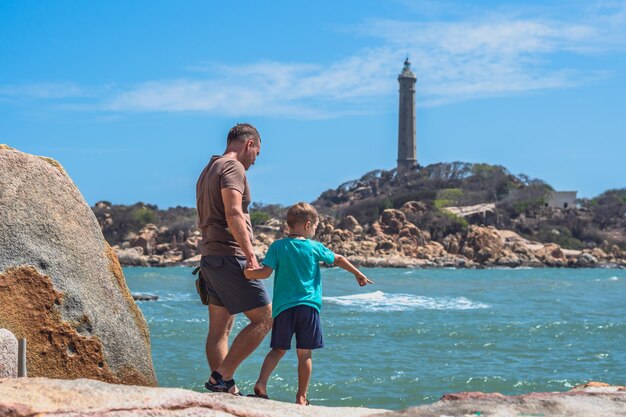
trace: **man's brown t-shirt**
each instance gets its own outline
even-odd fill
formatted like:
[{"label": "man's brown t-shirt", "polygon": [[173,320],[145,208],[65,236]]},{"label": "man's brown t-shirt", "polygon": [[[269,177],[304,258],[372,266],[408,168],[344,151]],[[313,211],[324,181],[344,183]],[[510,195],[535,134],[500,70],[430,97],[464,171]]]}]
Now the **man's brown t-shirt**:
[{"label": "man's brown t-shirt", "polygon": [[221,189],[234,189],[242,194],[242,210],[246,219],[246,223],[251,241],[253,236],[248,207],[251,201],[250,193],[244,166],[235,159],[214,155],[199,177],[196,189],[197,208],[199,219],[199,226],[202,236],[201,255],[226,255],[245,256],[227,225],[224,204],[221,193]]}]

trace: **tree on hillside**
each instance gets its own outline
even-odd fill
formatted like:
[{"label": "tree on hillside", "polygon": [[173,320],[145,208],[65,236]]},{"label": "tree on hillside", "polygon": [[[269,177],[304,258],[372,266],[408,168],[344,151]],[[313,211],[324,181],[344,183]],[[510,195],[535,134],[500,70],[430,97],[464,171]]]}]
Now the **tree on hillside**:
[{"label": "tree on hillside", "polygon": [[626,188],[622,189],[609,190],[592,200],[591,207],[593,214],[593,221],[598,224],[601,229],[605,229],[610,226],[616,224],[620,224],[625,221],[626,211]]}]

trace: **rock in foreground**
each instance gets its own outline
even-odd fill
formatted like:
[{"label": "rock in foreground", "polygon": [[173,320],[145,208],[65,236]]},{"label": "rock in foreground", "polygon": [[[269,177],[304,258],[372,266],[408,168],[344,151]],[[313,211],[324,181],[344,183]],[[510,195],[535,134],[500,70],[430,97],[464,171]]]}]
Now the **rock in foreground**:
[{"label": "rock in foreground", "polygon": [[116,417],[145,416],[199,416],[222,417],[242,416],[294,417],[299,416],[322,417],[363,417],[381,413],[387,411],[362,408],[347,408],[311,406],[307,407],[280,402],[221,394],[199,393],[183,389],[167,388],[150,388],[134,386],[122,386],[84,379],[72,380],[55,380],[43,378],[0,379],[0,416],[23,417],[36,415],[41,416],[53,415],[57,417],[82,416]]},{"label": "rock in foreground", "polygon": [[442,416],[451,417],[480,416],[503,417],[526,416],[549,417],[597,417],[604,416],[611,417],[626,416],[626,392],[623,387],[616,387],[600,383],[591,383],[564,393],[533,393],[516,396],[506,396],[496,393],[468,392],[444,395],[440,401],[433,404],[411,408],[402,411],[384,414],[385,417],[438,417]]},{"label": "rock in foreground", "polygon": [[445,395],[439,402],[396,412],[377,409],[343,407],[299,406],[287,403],[221,394],[199,393],[177,388],[155,388],[115,385],[92,380],[57,380],[42,378],[21,378],[17,379],[0,379],[0,416],[24,417],[36,415],[62,417],[79,416],[97,416],[102,417],[159,416],[280,417],[302,416],[319,417],[363,417],[367,416],[390,417],[533,416],[555,417],[626,416],[626,392],[623,387],[615,387],[600,383],[591,383],[565,393],[535,393],[508,397],[497,393],[489,394],[472,392]]},{"label": "rock in foreground", "polygon": [[95,217],[76,186],[58,163],[48,158],[37,157],[0,145],[0,326],[9,330],[18,338],[27,338],[27,366],[29,375],[63,378],[85,377],[123,384],[157,385],[151,357],[149,331],[144,318],[131,296],[117,258],[104,239]]}]

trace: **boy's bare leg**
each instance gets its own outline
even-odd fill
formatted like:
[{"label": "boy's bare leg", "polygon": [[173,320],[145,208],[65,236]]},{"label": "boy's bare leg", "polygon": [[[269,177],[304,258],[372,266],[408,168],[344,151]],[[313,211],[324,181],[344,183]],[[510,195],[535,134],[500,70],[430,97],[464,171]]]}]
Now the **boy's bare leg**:
[{"label": "boy's bare leg", "polygon": [[228,338],[234,322],[234,316],[229,314],[225,307],[210,304],[208,308],[209,314],[209,329],[205,347],[207,360],[211,371],[216,370],[222,363],[228,352]]},{"label": "boy's bare leg", "polygon": [[[244,359],[248,357],[259,345],[263,339],[271,329],[272,323],[271,308],[271,304],[260,307],[244,312],[250,322],[237,336],[233,342],[226,356],[216,371],[222,375],[225,380],[229,380],[233,378],[234,372]],[[233,393],[238,390],[233,386]]]},{"label": "boy's bare leg", "polygon": [[281,359],[285,354],[287,350],[271,349],[266,356],[261,369],[260,374],[256,383],[254,387],[254,391],[257,396],[267,396],[267,385],[269,378]]},{"label": "boy's bare leg", "polygon": [[298,363],[298,391],[296,395],[296,404],[305,405],[307,404],[307,395],[308,387],[312,371],[312,350],[308,349],[297,349]]}]

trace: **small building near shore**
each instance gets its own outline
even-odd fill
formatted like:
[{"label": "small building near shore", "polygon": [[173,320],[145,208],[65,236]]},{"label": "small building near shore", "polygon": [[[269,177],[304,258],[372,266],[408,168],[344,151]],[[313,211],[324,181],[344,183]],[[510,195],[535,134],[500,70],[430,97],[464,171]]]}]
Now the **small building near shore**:
[{"label": "small building near shore", "polygon": [[545,203],[545,207],[552,208],[558,208],[563,209],[574,208],[576,207],[577,191],[554,191],[547,195]]}]

